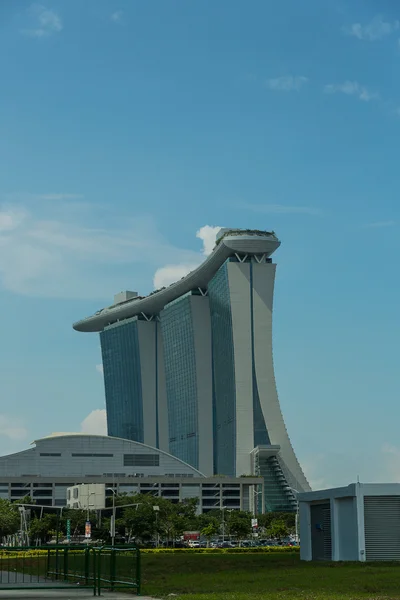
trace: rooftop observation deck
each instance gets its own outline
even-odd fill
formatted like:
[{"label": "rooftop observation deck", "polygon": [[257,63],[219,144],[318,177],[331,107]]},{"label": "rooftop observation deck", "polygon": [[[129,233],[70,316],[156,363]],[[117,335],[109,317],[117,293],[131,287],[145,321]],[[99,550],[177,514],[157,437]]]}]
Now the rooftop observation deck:
[{"label": "rooftop observation deck", "polygon": [[144,297],[138,296],[100,310],[93,315],[78,321],[72,325],[75,330],[83,332],[100,332],[108,325],[141,314],[154,315],[160,312],[166,304],[178,298],[193,289],[207,289],[208,284],[218,270],[230,256],[256,255],[270,257],[276,249],[280,246],[280,242],[273,232],[254,230],[242,230],[224,229],[218,234],[216,244],[212,252],[200,266],[178,281],[166,287],[155,291]]}]

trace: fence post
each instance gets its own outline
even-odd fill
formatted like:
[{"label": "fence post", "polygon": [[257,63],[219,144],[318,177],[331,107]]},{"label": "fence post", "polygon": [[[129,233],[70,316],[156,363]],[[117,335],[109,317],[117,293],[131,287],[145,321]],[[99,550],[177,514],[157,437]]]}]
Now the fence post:
[{"label": "fence post", "polygon": [[[97,550],[94,548],[92,548],[93,560],[93,596],[96,596],[97,588]],[[100,596],[100,591],[99,594]]]},{"label": "fence post", "polygon": [[136,549],[136,569],[137,589],[137,594],[140,595],[141,593],[141,561],[140,550],[137,546]]},{"label": "fence post", "polygon": [[99,548],[98,553],[97,570],[98,596],[102,595],[101,594],[101,564],[102,552],[102,548]]},{"label": "fence post", "polygon": [[110,577],[111,589],[113,592],[115,583],[116,577],[116,557],[115,548],[111,548],[110,565]]},{"label": "fence post", "polygon": [[85,572],[84,570],[85,576],[85,585],[89,584],[88,583],[89,577],[89,547],[86,547],[85,550],[85,556],[84,565]]},{"label": "fence post", "polygon": [[68,580],[69,573],[68,558],[68,549],[66,546],[63,550],[64,554],[64,580]]}]

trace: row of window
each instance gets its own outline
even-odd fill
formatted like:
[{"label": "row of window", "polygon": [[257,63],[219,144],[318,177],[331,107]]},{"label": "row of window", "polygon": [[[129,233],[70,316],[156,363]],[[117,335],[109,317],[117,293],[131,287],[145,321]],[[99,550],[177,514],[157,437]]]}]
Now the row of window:
[{"label": "row of window", "polygon": [[[124,466],[159,466],[159,460],[160,458],[158,454],[124,454],[123,458],[123,462]],[[113,458],[115,454],[109,453],[71,453],[71,457],[76,457],[83,458],[81,457],[100,458]],[[61,453],[46,453],[44,452],[39,454],[40,456],[53,457],[61,457]],[[192,434],[188,434],[187,438],[196,434]],[[114,474],[119,476],[123,476],[126,474]]]},{"label": "row of window", "polygon": [[160,457],[159,454],[124,454],[123,461],[124,466],[139,466],[143,467],[147,466],[150,467],[154,467],[159,466]]}]

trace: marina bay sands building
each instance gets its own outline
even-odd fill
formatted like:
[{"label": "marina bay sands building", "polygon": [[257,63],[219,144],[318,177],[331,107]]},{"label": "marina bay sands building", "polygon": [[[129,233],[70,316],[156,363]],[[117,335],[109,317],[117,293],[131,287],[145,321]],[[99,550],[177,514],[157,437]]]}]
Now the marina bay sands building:
[{"label": "marina bay sands building", "polygon": [[100,332],[109,435],[141,442],[172,454],[207,476],[215,474],[233,477],[254,474],[264,477],[265,510],[296,510],[296,492],[310,491],[310,487],[297,460],[287,433],[277,395],[272,358],[272,321],[275,268],[271,256],[281,243],[272,231],[222,229],[218,234],[215,249],[200,266],[179,281],[143,297],[134,292],[122,292],[116,296],[112,305],[73,325],[76,330],[86,332]]}]

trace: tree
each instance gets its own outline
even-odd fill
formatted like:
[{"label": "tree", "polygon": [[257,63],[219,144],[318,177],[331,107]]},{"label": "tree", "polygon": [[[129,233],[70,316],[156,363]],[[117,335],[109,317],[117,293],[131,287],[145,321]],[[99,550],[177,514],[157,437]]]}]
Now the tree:
[{"label": "tree", "polygon": [[288,529],[289,533],[294,533],[295,529],[295,524],[296,514],[293,512],[271,512],[263,514],[257,515],[259,527],[264,528],[268,530],[271,526],[272,522],[276,520],[283,521]]},{"label": "tree", "polygon": [[268,528],[268,532],[270,536],[271,537],[280,540],[284,537],[285,537],[289,534],[289,530],[284,520],[280,519],[274,519],[271,523],[270,527]]},{"label": "tree", "polygon": [[[151,502],[152,498],[147,498],[145,494],[140,503],[138,502],[137,506],[133,506],[123,509],[123,515],[120,523],[128,529],[129,535],[129,539],[134,538],[136,542],[138,540],[145,542],[152,539],[156,532],[156,516],[153,508],[154,502]],[[127,504],[130,504],[129,500],[133,498],[125,498]]]},{"label": "tree", "polygon": [[207,539],[207,548],[209,545],[209,543],[212,537],[218,535],[220,530],[220,524],[218,520],[214,518],[212,518],[201,530],[201,535],[205,536]]},{"label": "tree", "polygon": [[43,543],[47,542],[53,533],[57,526],[57,515],[53,514],[45,514],[42,518],[34,517],[31,521],[29,527],[29,536],[31,540],[39,540]]},{"label": "tree", "polygon": [[227,523],[228,529],[229,534],[237,537],[239,541],[240,541],[250,535],[251,531],[251,520],[252,516],[250,513],[243,511],[237,511],[235,510],[230,512]]},{"label": "tree", "polygon": [[18,509],[16,505],[5,499],[0,499],[0,539],[8,535],[14,534],[18,531],[20,523],[20,517]]}]

